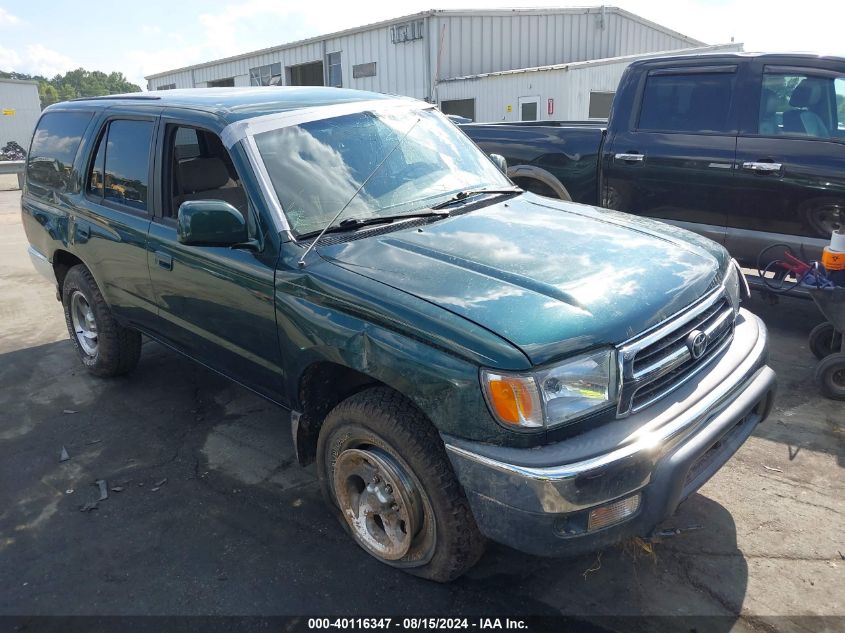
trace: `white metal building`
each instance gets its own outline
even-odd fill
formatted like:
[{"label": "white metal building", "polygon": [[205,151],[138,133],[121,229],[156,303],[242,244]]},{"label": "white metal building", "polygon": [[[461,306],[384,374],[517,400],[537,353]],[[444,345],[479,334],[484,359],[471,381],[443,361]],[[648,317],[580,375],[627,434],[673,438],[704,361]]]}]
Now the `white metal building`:
[{"label": "white metal building", "polygon": [[534,120],[577,120],[604,119],[608,117],[612,100],[623,72],[631,62],[639,59],[671,55],[734,51],[742,51],[742,43],[725,44],[599,59],[474,75],[441,80],[438,85],[438,96],[441,106],[446,105],[446,110],[459,111],[479,122]]},{"label": "white metal building", "polygon": [[533,94],[495,95],[496,102],[490,101],[486,91],[498,85],[491,74],[556,65],[580,68],[577,63],[605,59],[613,70],[606,69],[604,78],[593,71],[564,91],[555,92],[556,113],[581,112],[574,104],[589,98],[589,92],[615,90],[615,84],[606,77],[621,75],[617,68],[628,56],[703,47],[704,43],[620,9],[606,6],[589,8],[485,10],[462,11],[434,10],[145,77],[150,90],[220,86],[283,85],[326,85],[406,95],[438,103],[445,112],[464,115],[477,120],[503,120],[502,105],[512,104],[510,114],[539,117],[548,111],[547,104],[518,108],[519,96],[538,96]]},{"label": "white metal building", "polygon": [[6,79],[0,78],[0,148],[4,147],[9,141],[16,141],[23,149],[28,150],[33,131],[41,112],[37,81],[29,81]]}]

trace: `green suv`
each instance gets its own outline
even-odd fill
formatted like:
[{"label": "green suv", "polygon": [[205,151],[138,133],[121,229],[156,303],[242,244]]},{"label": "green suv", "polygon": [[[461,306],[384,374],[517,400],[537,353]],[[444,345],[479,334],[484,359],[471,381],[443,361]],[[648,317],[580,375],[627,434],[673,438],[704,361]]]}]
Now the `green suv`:
[{"label": "green suv", "polygon": [[95,98],[58,104],[45,110],[33,135],[21,212],[34,265],[56,283],[75,351],[90,372],[106,378],[131,371],[139,360],[142,334],[192,358],[278,404],[290,422],[297,457],[303,465],[315,461],[325,498],[355,541],[376,559],[438,582],[452,580],[478,561],[488,538],[537,555],[566,555],[604,546],[631,535],[647,536],[731,456],[770,411],[776,381],[767,361],[767,334],[760,320],[740,307],[744,278],[722,247],[697,235],[649,220],[524,193],[502,174],[502,160],[487,156],[430,103],[334,88],[208,89]]}]

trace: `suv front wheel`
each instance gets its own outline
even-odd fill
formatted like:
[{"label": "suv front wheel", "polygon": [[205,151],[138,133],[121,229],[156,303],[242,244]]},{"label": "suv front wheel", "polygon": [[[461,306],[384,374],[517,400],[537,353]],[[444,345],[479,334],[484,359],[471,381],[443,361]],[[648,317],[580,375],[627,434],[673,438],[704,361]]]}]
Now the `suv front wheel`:
[{"label": "suv front wheel", "polygon": [[137,365],[141,350],[141,336],[139,332],[121,326],[114,318],[89,270],[81,264],[71,268],[67,273],[62,286],[62,300],[66,322],[70,338],[82,362],[92,374],[102,377],[110,377],[128,373]]},{"label": "suv front wheel", "polygon": [[329,413],[321,428],[317,451],[318,472],[322,490],[329,503],[339,511],[339,519],[358,545],[382,562],[421,577],[446,583],[459,576],[476,563],[484,551],[485,541],[477,527],[466,498],[452,470],[439,434],[421,412],[400,394],[384,387],[374,387],[349,397]]}]

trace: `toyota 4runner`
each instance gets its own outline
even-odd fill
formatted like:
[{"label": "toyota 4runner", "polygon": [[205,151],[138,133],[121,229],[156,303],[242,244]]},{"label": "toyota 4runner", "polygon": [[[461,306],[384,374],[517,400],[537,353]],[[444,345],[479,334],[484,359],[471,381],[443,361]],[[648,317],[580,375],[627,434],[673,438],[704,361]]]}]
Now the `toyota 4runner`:
[{"label": "toyota 4runner", "polygon": [[316,461],[320,484],[330,506],[357,544],[379,560],[426,578],[448,582],[477,562],[487,537],[534,554],[565,555],[601,547],[632,535],[646,536],[723,465],[769,413],[776,381],[767,361],[767,332],[759,319],[740,307],[744,278],[722,246],[685,230],[613,211],[525,194],[502,174],[502,159],[492,160],[431,105],[410,99],[332,88],[202,89],[95,98],[57,104],[45,110],[33,135],[21,211],[33,264],[55,283],[75,351],[90,372],[106,378],[131,371],[140,358],[142,334],[190,357],[276,403],[288,413],[299,462]]}]

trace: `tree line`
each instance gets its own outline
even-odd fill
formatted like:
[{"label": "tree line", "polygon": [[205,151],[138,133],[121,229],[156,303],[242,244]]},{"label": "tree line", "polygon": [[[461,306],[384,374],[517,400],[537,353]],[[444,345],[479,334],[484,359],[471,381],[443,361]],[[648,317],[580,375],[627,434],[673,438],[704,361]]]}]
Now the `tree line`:
[{"label": "tree line", "polygon": [[81,68],[63,74],[58,74],[50,79],[40,75],[29,75],[25,73],[0,71],[0,78],[38,81],[38,89],[42,109],[56,102],[82,97],[100,96],[104,95],[137,92],[141,92],[141,87],[128,81],[126,77],[120,72],[105,73],[100,71],[89,71]]}]

